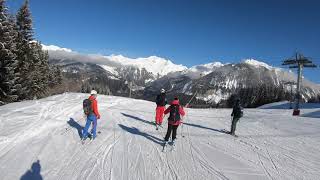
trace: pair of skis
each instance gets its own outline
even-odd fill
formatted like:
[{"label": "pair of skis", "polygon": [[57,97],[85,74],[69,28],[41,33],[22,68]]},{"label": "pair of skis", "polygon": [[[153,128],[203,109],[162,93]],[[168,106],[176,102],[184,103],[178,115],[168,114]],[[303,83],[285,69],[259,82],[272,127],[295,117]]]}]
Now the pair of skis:
[{"label": "pair of skis", "polygon": [[[92,143],[93,139],[89,138],[89,142],[87,142],[87,140],[88,138],[84,140],[81,140],[81,143],[82,145],[85,145],[85,144],[91,144]],[[87,142],[87,143],[86,142]]]},{"label": "pair of skis", "polygon": [[[84,145],[86,144],[87,139],[88,139],[91,141],[87,144],[91,144],[93,140],[93,135],[90,133],[88,133],[88,137],[85,139],[81,139],[81,144]],[[101,131],[98,131],[97,134],[101,134]]]},{"label": "pair of skis", "polygon": [[231,132],[225,129],[223,129],[219,130],[223,133],[228,134],[235,137],[239,137],[237,136],[239,135],[231,134]]},{"label": "pair of skis", "polygon": [[175,149],[175,142],[172,142],[168,143],[170,142],[165,142],[163,145],[162,152],[167,152],[167,146],[170,145],[171,146],[171,150],[169,151],[174,151]]}]

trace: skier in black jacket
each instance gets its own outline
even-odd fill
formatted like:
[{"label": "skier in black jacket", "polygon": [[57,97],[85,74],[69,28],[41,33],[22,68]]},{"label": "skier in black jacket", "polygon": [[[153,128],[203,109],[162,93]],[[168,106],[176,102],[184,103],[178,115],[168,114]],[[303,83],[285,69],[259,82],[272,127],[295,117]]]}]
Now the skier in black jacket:
[{"label": "skier in black jacket", "polygon": [[236,125],[238,121],[239,121],[243,114],[241,105],[240,104],[240,99],[236,99],[235,103],[233,107],[233,110],[231,116],[233,117],[232,120],[231,128],[230,133],[231,135],[235,136]]}]

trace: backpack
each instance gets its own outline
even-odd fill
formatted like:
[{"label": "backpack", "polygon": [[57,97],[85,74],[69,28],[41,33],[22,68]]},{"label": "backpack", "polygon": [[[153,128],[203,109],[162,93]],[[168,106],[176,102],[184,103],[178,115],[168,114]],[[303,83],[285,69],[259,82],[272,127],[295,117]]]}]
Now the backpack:
[{"label": "backpack", "polygon": [[93,112],[92,105],[92,101],[89,99],[85,99],[83,102],[83,106],[84,114],[87,115],[94,113]]},{"label": "backpack", "polygon": [[159,94],[158,96],[157,94],[156,103],[158,106],[165,106],[167,104],[167,100],[166,99],[165,94]]},{"label": "backpack", "polygon": [[240,116],[239,114],[240,118],[242,118],[244,113],[243,114],[243,109],[240,105]]},{"label": "backpack", "polygon": [[180,106],[178,105],[171,105],[170,108],[170,115],[168,119],[170,121],[175,122],[180,120],[181,118],[180,119],[180,114],[179,109],[180,111]]},{"label": "backpack", "polygon": [[244,117],[243,116],[243,111],[241,106],[235,106],[234,109],[234,116],[240,118]]},{"label": "backpack", "polygon": [[243,110],[240,110],[240,118],[244,117],[243,116]]}]

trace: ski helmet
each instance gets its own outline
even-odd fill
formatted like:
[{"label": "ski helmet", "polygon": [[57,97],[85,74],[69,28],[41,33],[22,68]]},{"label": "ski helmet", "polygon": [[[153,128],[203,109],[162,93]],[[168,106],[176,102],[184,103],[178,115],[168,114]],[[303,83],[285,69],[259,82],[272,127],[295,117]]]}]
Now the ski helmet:
[{"label": "ski helmet", "polygon": [[97,91],[93,90],[91,91],[91,95],[97,95]]}]

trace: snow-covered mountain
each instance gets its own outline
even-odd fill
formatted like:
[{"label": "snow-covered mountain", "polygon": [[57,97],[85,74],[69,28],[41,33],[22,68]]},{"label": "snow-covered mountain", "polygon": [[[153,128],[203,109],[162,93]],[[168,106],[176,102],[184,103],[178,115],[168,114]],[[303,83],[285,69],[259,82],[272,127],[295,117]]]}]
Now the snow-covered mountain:
[{"label": "snow-covered mountain", "polygon": [[[194,74],[182,73],[181,74],[169,77],[167,76],[155,81],[149,86],[145,90],[144,94],[146,98],[151,100],[154,95],[158,92],[161,87],[168,89],[170,95],[190,96],[196,92],[197,92],[196,98],[202,103],[210,105],[211,104],[215,105],[227,100],[233,94],[242,89],[248,89],[253,88],[253,91],[261,91],[266,88],[271,87],[275,89],[269,91],[274,91],[284,89],[285,93],[289,93],[291,89],[283,84],[286,82],[295,81],[297,76],[293,73],[280,68],[273,67],[265,63],[250,59],[248,60],[244,60],[240,63],[236,64],[229,64],[214,66],[209,70],[205,67],[204,71],[206,75],[200,78],[195,78]],[[303,79],[302,94],[302,98],[306,101],[314,97],[317,97],[320,93],[320,86],[305,79]],[[199,74],[203,71],[194,71]],[[293,92],[295,92],[295,87],[294,85]]]},{"label": "snow-covered mountain", "polygon": [[[228,100],[231,95],[236,93],[241,89],[247,89],[254,88],[254,91],[262,91],[265,85],[276,89],[271,91],[279,91],[279,89],[285,89],[285,93],[289,93],[291,89],[287,86],[283,86],[285,82],[296,81],[296,77],[294,73],[288,71],[277,67],[273,67],[263,62],[252,59],[246,59],[236,64],[227,63],[226,65],[216,61],[206,64],[198,65],[188,68],[182,65],[178,65],[174,64],[169,60],[155,56],[151,56],[146,58],[130,58],[119,55],[101,56],[103,55],[84,55],[65,48],[61,48],[56,46],[45,46],[44,44],[43,48],[48,50],[51,62],[62,65],[65,72],[73,73],[78,71],[84,73],[78,77],[84,77],[85,72],[72,66],[75,62],[80,63],[84,66],[88,66],[88,64],[94,64],[103,68],[107,72],[103,73],[99,70],[95,75],[93,70],[90,79],[90,88],[95,82],[91,79],[108,79],[105,83],[99,84],[99,87],[107,86],[106,91],[112,94],[129,94],[129,82],[132,82],[131,88],[134,92],[134,97],[152,100],[161,88],[166,88],[170,96],[178,95],[183,96],[186,100],[197,91],[196,101],[201,104],[217,105]],[[302,97],[306,101],[319,95],[320,91],[320,86],[305,79],[303,80]],[[112,88],[107,84],[111,80],[117,84],[116,88]],[[278,100],[284,100],[281,95]],[[106,75],[101,78],[101,73]],[[86,79],[80,79],[85,83]],[[120,86],[119,84],[125,84]]]},{"label": "snow-covered mountain", "polygon": [[188,180],[213,180],[217,179],[258,180],[278,179],[285,180],[299,179],[317,180],[320,176],[319,166],[320,158],[320,148],[319,139],[320,135],[319,108],[307,109],[301,109],[301,117],[291,117],[292,110],[276,109],[244,109],[244,116],[238,124],[236,129],[237,139],[224,132],[230,128],[230,109],[193,109],[185,108],[186,114],[183,125],[178,128],[177,138],[174,149],[169,144],[166,152],[162,152],[162,145],[167,126],[156,131],[154,124],[154,117],[155,103],[141,100],[120,97],[99,95],[98,102],[101,117],[98,121],[97,130],[101,132],[94,141],[82,145],[80,141],[81,133],[85,123],[82,107],[82,102],[89,94],[73,93],[65,93],[38,100],[33,100],[8,104],[0,107],[0,168],[1,180],[38,180],[42,179],[49,180],[111,179],[120,180],[171,180],[175,179]]},{"label": "snow-covered mountain", "polygon": [[[102,67],[111,74],[112,74],[113,78],[122,79],[126,79],[131,78],[130,80],[139,85],[143,85],[147,83],[171,73],[185,70],[188,68],[182,65],[178,65],[174,64],[169,60],[155,56],[152,56],[144,58],[130,58],[120,55],[112,55],[108,56],[98,55],[89,55],[81,54],[66,48],[62,48],[57,46],[51,45],[42,45],[44,50],[48,50],[50,59],[60,60],[60,64],[66,61],[68,62],[73,61],[84,63],[89,63],[96,64]],[[141,83],[141,80],[145,81]],[[140,83],[136,83],[139,81]]]},{"label": "snow-covered mountain", "polygon": [[247,64],[254,66],[258,68],[262,67],[266,68],[270,70],[275,69],[275,68],[271,66],[266,63],[252,59],[246,59],[241,62]]},{"label": "snow-covered mountain", "polygon": [[78,62],[71,60],[58,60],[50,59],[50,63],[57,65],[62,69],[64,80],[61,88],[62,90],[55,93],[61,93],[66,91],[77,92],[88,92],[93,88],[97,90],[102,94],[110,94],[122,96],[128,96],[129,90],[128,84],[127,84],[125,79],[118,79],[111,73],[100,66],[95,64]]},{"label": "snow-covered mountain", "polygon": [[193,66],[192,67],[185,70],[181,73],[193,79],[197,79],[208,74],[212,72],[216,69],[221,67],[225,65],[220,62],[214,62],[206,64],[205,64]]},{"label": "snow-covered mountain", "polygon": [[170,60],[166,60],[166,59],[155,56],[151,56],[146,58],[138,58],[134,59],[122,56],[123,55],[113,55],[109,56],[103,56],[115,62],[117,62],[125,66],[131,66],[136,67],[141,70],[142,69],[147,69],[145,70],[157,76],[159,75],[161,77],[173,72],[182,71],[188,68],[186,66],[173,64]]}]

